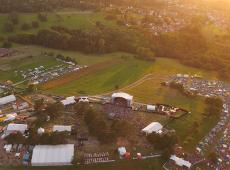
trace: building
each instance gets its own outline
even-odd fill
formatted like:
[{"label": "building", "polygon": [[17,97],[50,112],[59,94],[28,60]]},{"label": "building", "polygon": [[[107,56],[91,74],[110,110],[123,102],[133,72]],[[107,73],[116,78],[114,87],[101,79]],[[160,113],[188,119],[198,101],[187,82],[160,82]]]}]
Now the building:
[{"label": "building", "polygon": [[71,163],[74,157],[74,144],[65,144],[63,145],[36,145],[33,150],[31,162],[32,166],[57,166],[69,165],[73,164]]},{"label": "building", "polygon": [[120,92],[116,93],[113,93],[111,97],[112,99],[111,98],[112,102],[111,100],[112,104],[113,104],[126,107],[131,107],[133,102],[133,96],[130,95],[126,93]]},{"label": "building", "polygon": [[53,132],[71,132],[71,126],[59,125],[54,125],[53,128]]},{"label": "building", "polygon": [[10,95],[8,96],[7,96],[0,98],[0,106],[13,102],[14,102],[16,101],[16,97],[14,95]]},{"label": "building", "polygon": [[153,122],[147,126],[143,129],[142,128],[142,132],[146,133],[146,135],[153,133],[153,132],[157,133],[161,133],[163,128],[163,126],[158,122]]},{"label": "building", "polygon": [[74,96],[70,96],[72,97],[67,97],[67,98],[61,101],[61,103],[65,106],[72,105],[70,104],[75,104],[76,103],[75,98]]}]

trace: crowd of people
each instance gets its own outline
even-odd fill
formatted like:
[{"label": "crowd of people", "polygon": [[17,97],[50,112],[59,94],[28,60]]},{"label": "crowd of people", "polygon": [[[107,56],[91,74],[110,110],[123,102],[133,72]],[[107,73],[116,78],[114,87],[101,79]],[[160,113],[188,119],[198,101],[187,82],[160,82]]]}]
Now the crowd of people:
[{"label": "crowd of people", "polygon": [[[129,119],[133,117],[133,115],[132,117],[133,113],[132,109],[128,107],[124,107],[117,105],[109,104],[105,104],[104,106],[103,104],[103,109],[105,113],[107,113],[111,116],[113,116],[112,119]],[[114,114],[111,114],[112,113]]]}]

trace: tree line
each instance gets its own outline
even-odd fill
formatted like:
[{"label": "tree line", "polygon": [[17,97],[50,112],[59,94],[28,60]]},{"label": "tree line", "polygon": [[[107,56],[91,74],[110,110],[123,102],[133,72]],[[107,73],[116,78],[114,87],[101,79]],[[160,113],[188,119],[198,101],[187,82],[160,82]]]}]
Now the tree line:
[{"label": "tree line", "polygon": [[13,11],[18,12],[40,12],[51,11],[59,9],[68,8],[73,8],[82,10],[95,9],[97,8],[96,3],[91,3],[90,1],[84,0],[32,0],[34,1],[28,0],[0,0],[0,13],[8,13]]},{"label": "tree line", "polygon": [[136,54],[140,58],[154,60],[155,55],[153,51],[148,47],[148,41],[143,39],[140,34],[138,34],[133,30],[128,30],[120,28],[108,28],[101,24],[102,23],[97,23],[97,25],[94,29],[94,31],[87,32],[79,29],[69,29],[64,27],[58,26],[54,26],[49,29],[44,29],[40,30],[37,34],[33,34],[25,33],[9,36],[8,40],[16,43],[40,45],[46,47],[65,50],[71,50],[78,51],[86,53],[108,53],[112,52],[121,51]]}]

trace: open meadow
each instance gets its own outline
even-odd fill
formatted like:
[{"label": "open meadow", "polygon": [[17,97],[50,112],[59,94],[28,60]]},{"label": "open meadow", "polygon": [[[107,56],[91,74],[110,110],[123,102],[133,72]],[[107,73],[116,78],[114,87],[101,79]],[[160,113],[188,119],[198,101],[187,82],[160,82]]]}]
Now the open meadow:
[{"label": "open meadow", "polygon": [[[93,28],[96,24],[96,22],[99,22],[109,27],[115,27],[118,25],[114,22],[105,20],[102,12],[80,11],[61,11],[57,12],[47,13],[47,21],[43,22],[39,21],[37,13],[23,13],[19,15],[19,23],[14,27],[14,31],[9,33],[5,31],[4,30],[4,26],[5,22],[9,19],[7,14],[0,14],[0,37],[4,37],[15,34],[20,33],[36,33],[41,29],[48,29],[53,26],[64,26],[71,29],[77,29],[92,30]],[[21,25],[24,23],[31,25],[32,21],[36,21],[39,23],[39,27],[35,28],[31,27],[30,29],[25,31],[21,29]]]}]

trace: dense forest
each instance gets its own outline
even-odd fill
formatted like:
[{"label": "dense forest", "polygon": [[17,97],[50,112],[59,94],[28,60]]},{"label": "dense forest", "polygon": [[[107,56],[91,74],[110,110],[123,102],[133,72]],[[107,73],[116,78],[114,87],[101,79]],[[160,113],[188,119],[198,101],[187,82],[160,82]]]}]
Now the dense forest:
[{"label": "dense forest", "polygon": [[142,0],[33,0],[35,1],[27,0],[0,0],[0,13],[17,12],[40,12],[51,11],[59,9],[68,8],[73,8],[82,10],[97,9],[100,7],[105,7],[111,5],[109,4],[122,5],[130,5],[139,6],[146,5],[144,6],[153,5],[159,7],[166,3],[163,2],[165,1],[155,0],[145,0],[145,4]]}]

